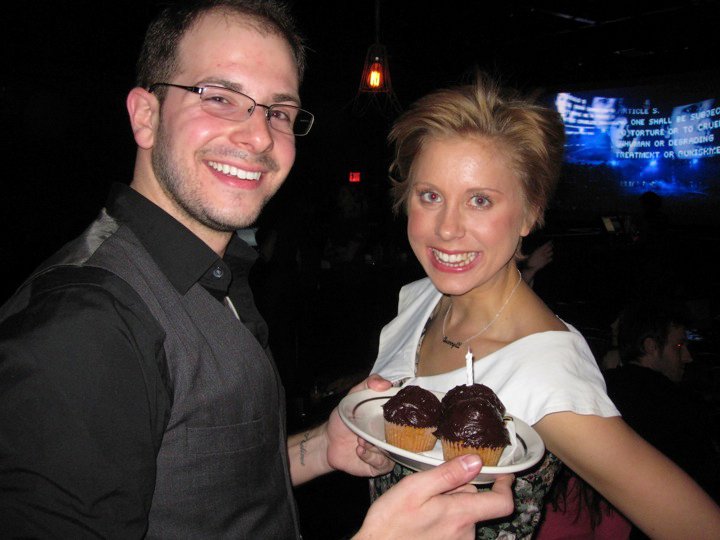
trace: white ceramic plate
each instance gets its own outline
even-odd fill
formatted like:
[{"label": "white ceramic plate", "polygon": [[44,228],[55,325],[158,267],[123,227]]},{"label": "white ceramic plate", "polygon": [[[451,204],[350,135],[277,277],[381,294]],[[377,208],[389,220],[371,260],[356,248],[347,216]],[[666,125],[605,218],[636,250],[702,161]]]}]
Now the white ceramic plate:
[{"label": "white ceramic plate", "polygon": [[[411,469],[418,471],[427,470],[437,466],[444,462],[440,442],[430,451],[421,453],[413,453],[389,444],[385,441],[382,405],[401,388],[392,388],[383,392],[367,390],[349,394],[339,403],[339,413],[341,418],[354,433],[386,452],[391,459]],[[472,483],[479,484],[492,483],[497,476],[510,473],[516,473],[528,469],[540,461],[544,454],[545,449],[542,440],[535,430],[523,421],[508,413],[506,416],[511,416],[518,445],[506,449],[497,466],[493,467],[485,466]],[[445,395],[440,392],[433,392],[440,400]]]}]

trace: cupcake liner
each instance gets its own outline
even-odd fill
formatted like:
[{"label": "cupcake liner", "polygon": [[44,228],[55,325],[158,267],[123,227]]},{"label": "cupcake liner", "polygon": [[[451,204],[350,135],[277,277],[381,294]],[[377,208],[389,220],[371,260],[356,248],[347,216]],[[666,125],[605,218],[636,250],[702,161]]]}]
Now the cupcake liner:
[{"label": "cupcake liner", "polygon": [[410,426],[404,426],[385,421],[385,436],[386,442],[394,446],[416,453],[432,450],[436,443],[437,439],[433,434],[435,427],[421,428]]},{"label": "cupcake liner", "polygon": [[454,442],[441,439],[444,460],[448,461],[460,455],[475,454],[481,457],[484,466],[497,466],[505,447],[476,447],[468,446],[458,442]]}]

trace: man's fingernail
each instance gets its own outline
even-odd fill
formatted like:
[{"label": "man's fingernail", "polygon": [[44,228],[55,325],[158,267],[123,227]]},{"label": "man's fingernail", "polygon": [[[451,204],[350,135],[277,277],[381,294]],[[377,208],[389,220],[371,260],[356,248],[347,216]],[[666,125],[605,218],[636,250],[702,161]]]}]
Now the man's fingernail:
[{"label": "man's fingernail", "polygon": [[482,462],[479,456],[475,455],[466,455],[461,457],[461,461],[463,466],[466,471],[471,472],[475,472],[479,471],[482,465]]}]

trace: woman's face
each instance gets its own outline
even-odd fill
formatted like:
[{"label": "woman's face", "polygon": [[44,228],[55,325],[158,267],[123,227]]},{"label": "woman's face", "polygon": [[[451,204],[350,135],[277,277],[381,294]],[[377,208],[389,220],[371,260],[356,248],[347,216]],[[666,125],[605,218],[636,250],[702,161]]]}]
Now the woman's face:
[{"label": "woman's face", "polygon": [[460,295],[492,282],[492,278],[513,258],[520,238],[527,235],[532,227],[533,221],[524,199],[521,183],[500,146],[488,139],[475,137],[453,137],[428,141],[415,159],[408,203],[408,237],[414,253],[436,287],[445,294]]}]

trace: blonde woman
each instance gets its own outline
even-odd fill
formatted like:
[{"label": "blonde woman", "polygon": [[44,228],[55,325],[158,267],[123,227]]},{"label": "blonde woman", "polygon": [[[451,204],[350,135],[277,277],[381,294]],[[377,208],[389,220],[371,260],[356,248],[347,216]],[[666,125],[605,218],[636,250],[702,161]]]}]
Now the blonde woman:
[{"label": "blonde woman", "polygon": [[[428,277],[401,289],[398,315],[381,333],[378,358],[372,370],[397,385],[413,383],[440,392],[465,382],[465,355],[470,348],[475,358],[475,380],[494,389],[509,411],[535,427],[549,451],[542,462],[531,472],[517,477],[515,484],[515,513],[508,522],[478,526],[477,537],[530,537],[539,520],[542,503],[562,460],[603,495],[650,536],[661,538],[720,538],[720,509],[686,474],[626,426],[606,393],[604,381],[581,333],[553,313],[522,279],[517,267],[522,238],[542,224],[544,211],[558,178],[564,142],[563,126],[558,114],[512,92],[503,90],[487,77],[479,74],[474,84],[436,92],[421,99],[397,121],[389,136],[396,150],[391,170],[397,207],[407,210],[409,243]],[[372,493],[377,496],[410,471],[398,466],[389,475],[373,480]]]}]

